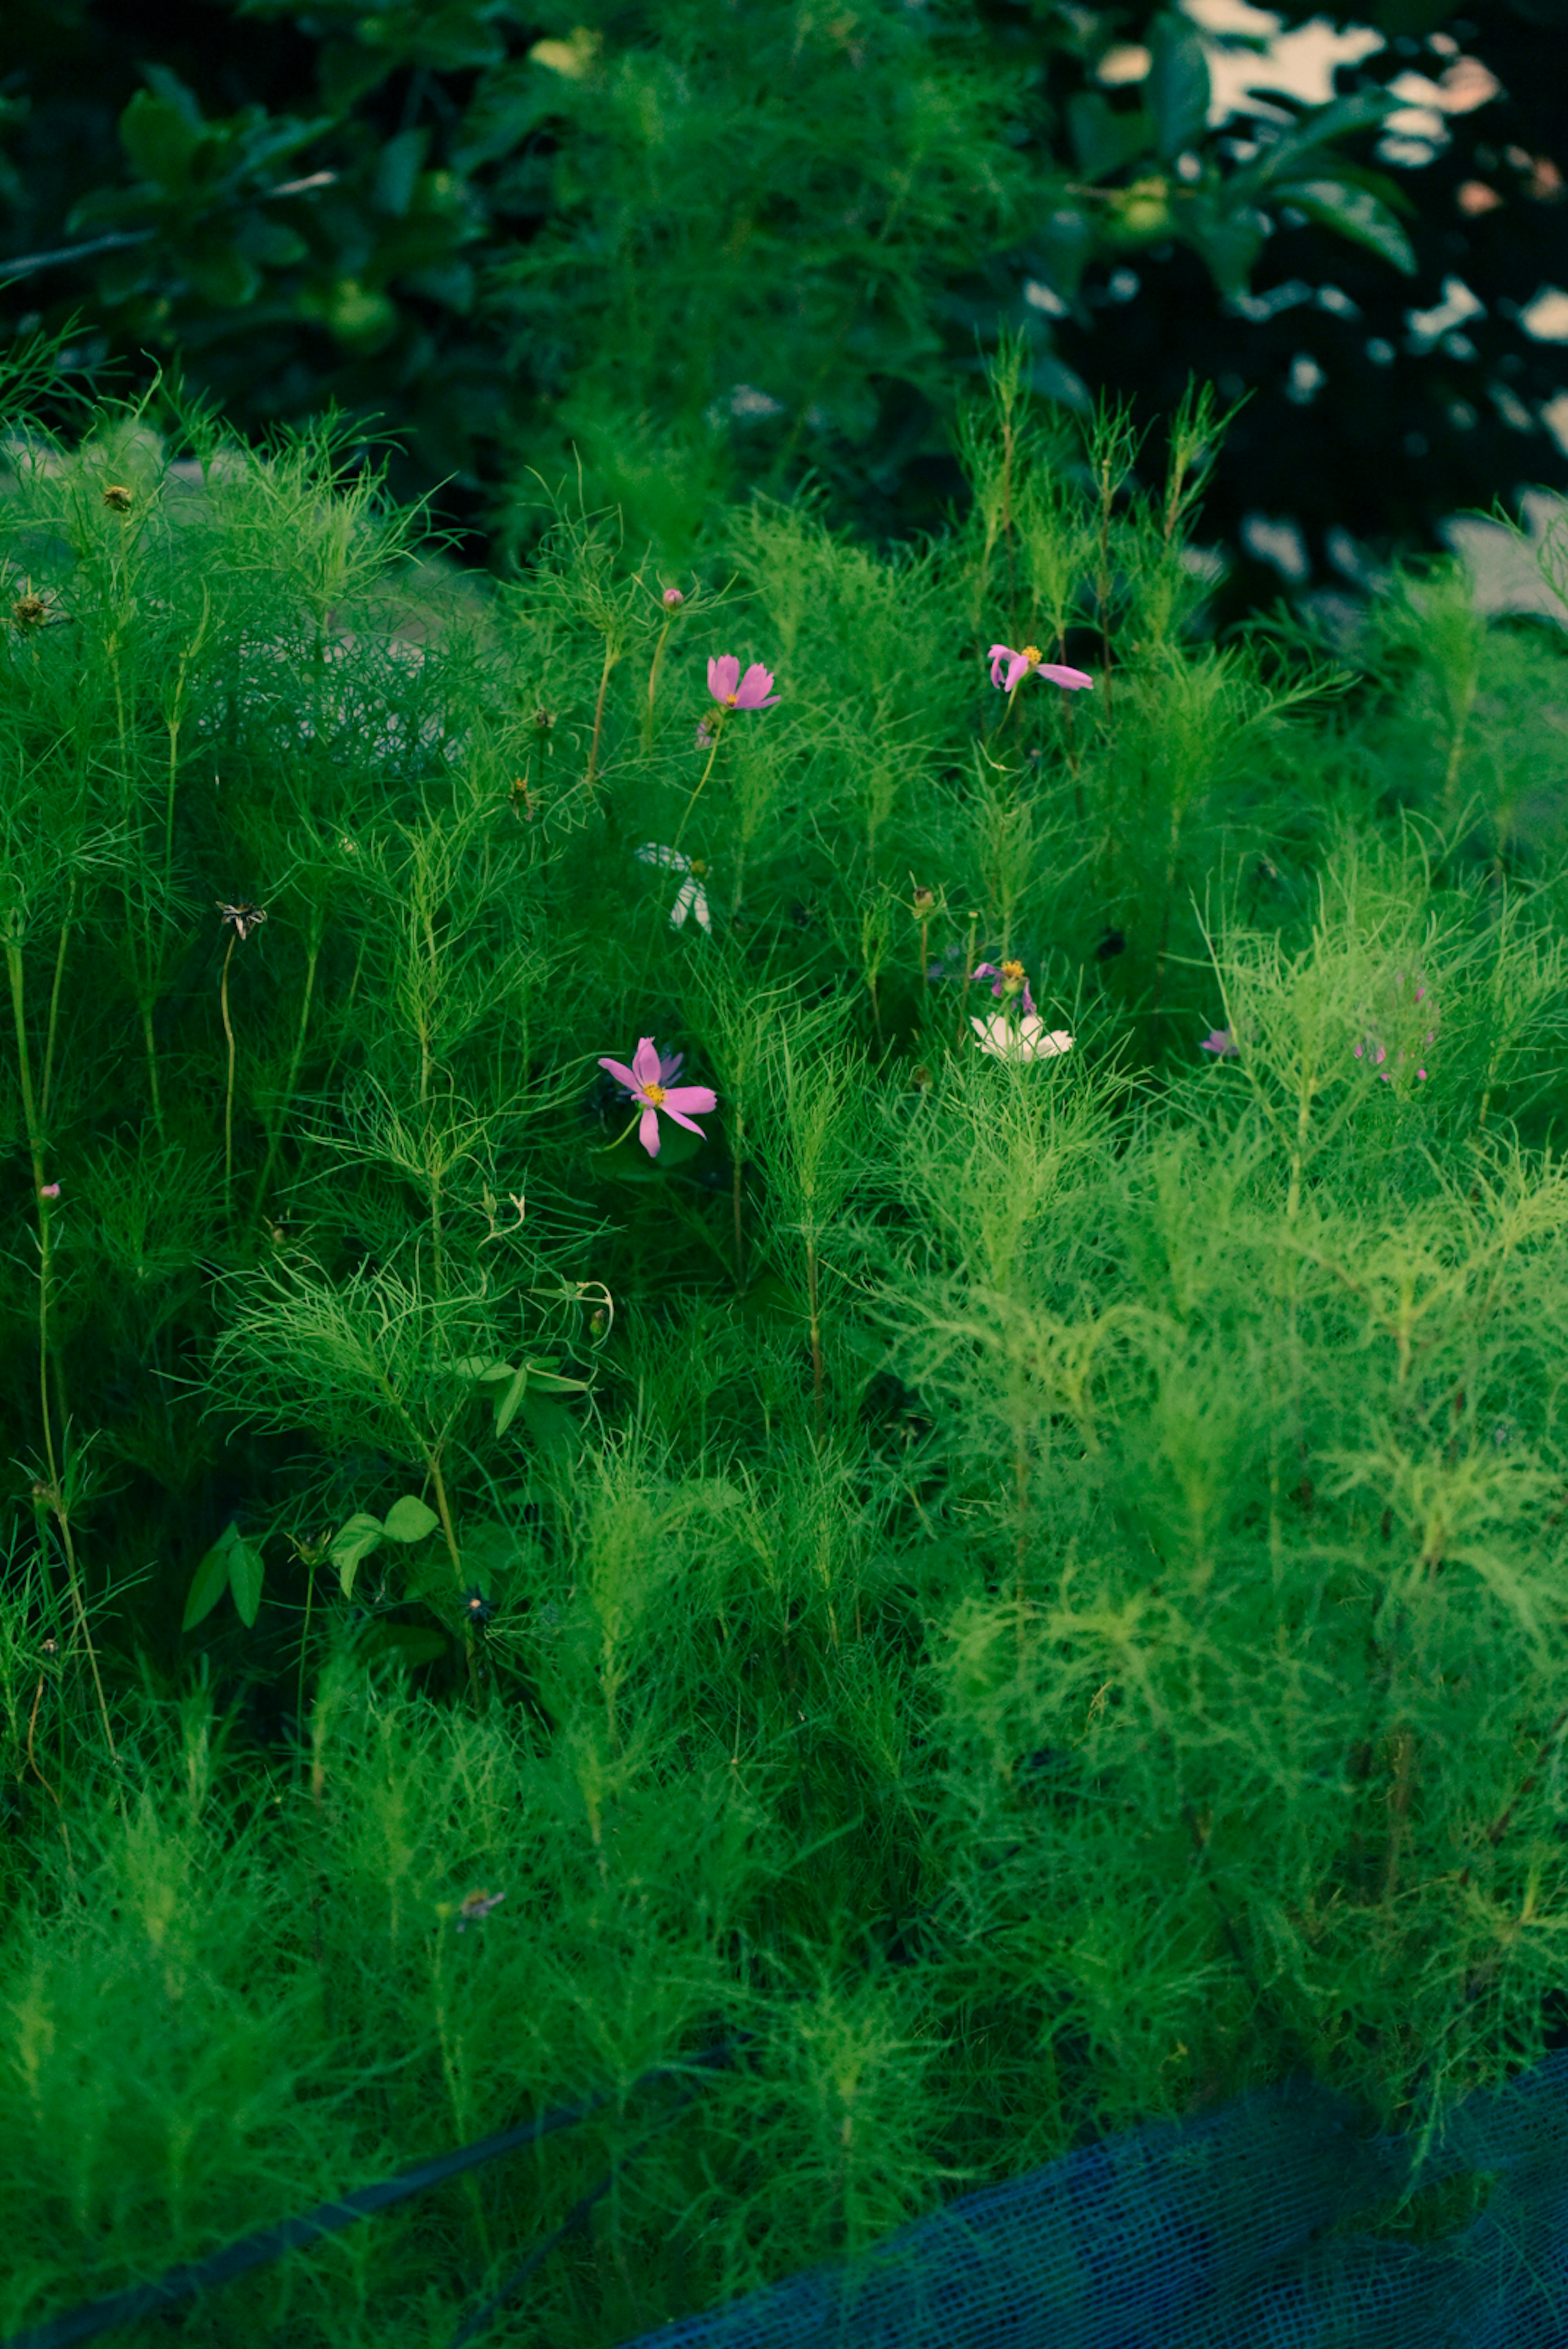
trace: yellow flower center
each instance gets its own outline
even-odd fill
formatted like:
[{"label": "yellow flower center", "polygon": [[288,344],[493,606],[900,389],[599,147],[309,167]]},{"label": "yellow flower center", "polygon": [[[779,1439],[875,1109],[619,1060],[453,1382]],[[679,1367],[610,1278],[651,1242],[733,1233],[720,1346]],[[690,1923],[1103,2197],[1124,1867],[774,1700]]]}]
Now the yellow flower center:
[{"label": "yellow flower center", "polygon": [[645,1085],[642,1089],[645,1101],[657,1108],[664,1102],[666,1096],[666,1087],[657,1082]]},{"label": "yellow flower center", "polygon": [[1025,645],[1022,649],[1023,657],[1033,666],[1038,666],[1042,661],[1044,657],[1041,649],[1032,645]]},{"label": "yellow flower center", "polygon": [[1004,960],[1001,967],[1001,974],[1004,981],[1013,984],[1021,983],[1024,977],[1024,968],[1022,962],[1014,960]]}]

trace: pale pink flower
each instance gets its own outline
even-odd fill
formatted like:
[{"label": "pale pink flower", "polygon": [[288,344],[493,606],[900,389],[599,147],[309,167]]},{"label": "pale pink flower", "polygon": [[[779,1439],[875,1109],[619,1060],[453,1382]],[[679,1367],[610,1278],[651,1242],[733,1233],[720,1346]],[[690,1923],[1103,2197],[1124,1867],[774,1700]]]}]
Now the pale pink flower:
[{"label": "pale pink flower", "polygon": [[759,663],[750,664],[742,678],[737,656],[711,657],[708,666],[708,682],[711,694],[722,707],[752,711],[772,706],[781,698],[774,690],[774,677]]},{"label": "pale pink flower", "polygon": [[975,1030],[978,1049],[997,1058],[1021,1064],[1051,1058],[1070,1050],[1075,1039],[1067,1031],[1044,1031],[1043,1019],[1035,1013],[1025,1014],[1015,1025],[1000,1012],[988,1019],[971,1016],[971,1024]]},{"label": "pale pink flower", "polygon": [[1228,1027],[1211,1030],[1209,1036],[1199,1041],[1199,1049],[1220,1057],[1236,1057],[1240,1049],[1231,1030]]},{"label": "pale pink flower", "polygon": [[701,1136],[702,1131],[689,1112],[707,1113],[716,1108],[716,1094],[705,1086],[671,1086],[666,1079],[679,1071],[681,1056],[661,1056],[651,1038],[641,1038],[630,1067],[605,1056],[598,1062],[643,1106],[639,1127],[639,1142],[651,1157],[659,1154],[659,1112],[662,1112],[679,1124]]},{"label": "pale pink flower", "polygon": [[[1038,647],[1029,645],[1016,651],[1002,644],[993,644],[990,650],[992,684],[1011,693],[1027,674],[1036,673],[1069,691],[1092,688],[1094,680],[1087,673],[1072,667],[1046,662]],[[1005,680],[1001,673],[1003,662],[1007,664]]]}]

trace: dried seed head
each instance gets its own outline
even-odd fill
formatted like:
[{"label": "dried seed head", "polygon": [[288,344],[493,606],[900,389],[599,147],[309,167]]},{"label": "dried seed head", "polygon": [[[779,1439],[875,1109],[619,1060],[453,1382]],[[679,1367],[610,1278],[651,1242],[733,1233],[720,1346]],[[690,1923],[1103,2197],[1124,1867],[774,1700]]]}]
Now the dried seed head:
[{"label": "dried seed head", "polygon": [[11,615],[14,624],[24,632],[31,632],[46,626],[50,617],[50,607],[47,598],[29,587],[12,603]]},{"label": "dried seed head", "polygon": [[264,908],[251,905],[232,905],[215,901],[222,921],[234,923],[239,939],[243,941],[250,929],[265,922],[268,918]]},{"label": "dried seed head", "polygon": [[107,485],[102,493],[102,501],[105,506],[116,512],[124,512],[130,510],[133,502],[133,492],[129,486],[121,484]]}]

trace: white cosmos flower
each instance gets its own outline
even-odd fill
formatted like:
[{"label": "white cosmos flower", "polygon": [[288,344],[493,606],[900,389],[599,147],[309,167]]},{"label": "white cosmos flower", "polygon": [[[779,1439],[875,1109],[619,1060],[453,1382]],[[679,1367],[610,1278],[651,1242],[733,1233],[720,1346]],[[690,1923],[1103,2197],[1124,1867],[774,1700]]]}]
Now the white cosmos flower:
[{"label": "white cosmos flower", "polygon": [[1065,1030],[1045,1032],[1043,1019],[1036,1012],[1024,1015],[1015,1025],[1002,1012],[986,1019],[971,1016],[971,1024],[975,1030],[978,1048],[987,1053],[1006,1061],[1023,1063],[1052,1058],[1071,1050],[1075,1039]]},{"label": "white cosmos flower", "polygon": [[639,846],[634,853],[640,861],[678,872],[685,875],[670,913],[670,926],[678,930],[684,926],[689,916],[693,915],[703,932],[711,933],[711,921],[707,897],[700,875],[706,867],[695,864],[678,849],[651,842]]}]

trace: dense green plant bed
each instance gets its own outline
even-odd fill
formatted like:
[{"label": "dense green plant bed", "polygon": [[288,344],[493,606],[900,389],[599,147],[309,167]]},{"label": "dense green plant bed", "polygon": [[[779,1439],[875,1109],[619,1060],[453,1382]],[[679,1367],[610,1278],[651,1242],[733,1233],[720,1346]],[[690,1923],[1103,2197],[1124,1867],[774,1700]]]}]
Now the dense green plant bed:
[{"label": "dense green plant bed", "polygon": [[[0,663],[6,1224],[0,1358],[10,1471],[0,1637],[6,1920],[0,1943],[0,2328],[10,2331],[441,2150],[733,2037],[740,2049],[540,2269],[496,2333],[593,2348],[877,2237],[959,2188],[1012,2176],[1096,2135],[1306,2071],[1355,2097],[1368,2125],[1421,2126],[1540,2051],[1563,1932],[1568,1187],[1561,1169],[1565,659],[1557,634],[1484,627],[1455,572],[1402,579],[1338,657],[1288,624],[1215,645],[1184,533],[1217,434],[1202,400],[1173,422],[1168,494],[1135,499],[1122,419],[1058,442],[1003,367],[966,428],[976,510],[962,532],[890,563],[831,538],[804,505],[738,509],[680,579],[565,498],[527,576],[482,595],[404,559],[416,536],[324,429],[258,459],[191,417],[173,438],[108,414],[67,453],[14,419],[1,515],[10,565]],[[649,2124],[620,2095],[582,2127],[244,2279],[192,2315],[189,2339],[441,2343]]]}]

